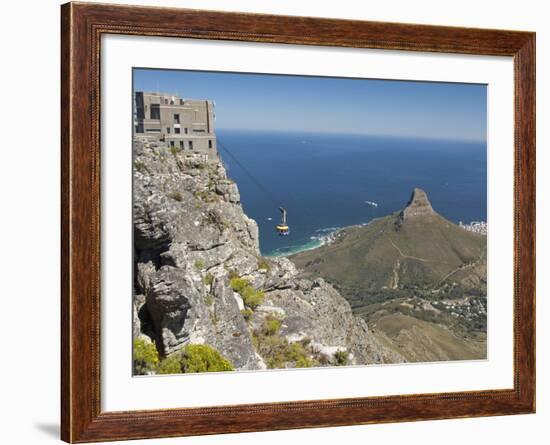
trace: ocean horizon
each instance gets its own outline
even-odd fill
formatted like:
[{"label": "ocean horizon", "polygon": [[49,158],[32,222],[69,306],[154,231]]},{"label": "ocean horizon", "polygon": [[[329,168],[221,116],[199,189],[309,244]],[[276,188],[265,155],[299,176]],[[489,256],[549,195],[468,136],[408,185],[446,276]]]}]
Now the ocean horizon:
[{"label": "ocean horizon", "polygon": [[[231,130],[217,130],[220,154],[229,176],[237,183],[245,213],[259,225],[261,253],[266,256],[288,255],[321,246],[330,234],[343,227],[370,223],[372,219],[388,215],[405,207],[414,187],[420,187],[426,191],[434,209],[453,223],[487,220],[487,157],[486,142],[372,135]],[[289,236],[283,237],[277,235],[275,228],[280,219],[279,205],[288,210]]]}]

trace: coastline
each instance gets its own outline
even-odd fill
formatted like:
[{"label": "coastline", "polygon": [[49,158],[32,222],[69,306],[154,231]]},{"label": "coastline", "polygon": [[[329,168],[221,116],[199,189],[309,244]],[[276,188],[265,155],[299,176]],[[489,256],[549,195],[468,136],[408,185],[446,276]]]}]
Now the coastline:
[{"label": "coastline", "polygon": [[[312,235],[307,243],[279,248],[274,251],[262,254],[262,256],[269,258],[289,257],[302,252],[314,250],[324,246],[329,245],[336,241],[343,232],[352,228],[362,227],[366,226],[378,218],[376,218],[366,223],[362,223],[344,227],[338,227],[322,228],[315,231],[315,233],[319,233],[319,235]],[[457,226],[467,231],[479,233],[485,235],[487,234],[487,223],[484,221],[474,221],[464,224],[461,220]]]},{"label": "coastline", "polygon": [[324,246],[329,245],[336,241],[343,232],[352,228],[365,226],[370,223],[364,223],[343,227],[336,227],[324,228],[316,230],[315,233],[319,233],[319,235],[314,235],[310,236],[310,240],[306,243],[299,245],[295,245],[277,249],[275,251],[263,254],[263,256],[272,258],[283,257],[288,257],[306,251],[314,250]]}]

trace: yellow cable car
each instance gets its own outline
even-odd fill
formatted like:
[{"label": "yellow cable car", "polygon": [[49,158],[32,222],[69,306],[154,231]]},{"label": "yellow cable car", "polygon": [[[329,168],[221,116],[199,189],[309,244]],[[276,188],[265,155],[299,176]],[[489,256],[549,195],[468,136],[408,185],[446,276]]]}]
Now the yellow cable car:
[{"label": "yellow cable car", "polygon": [[289,228],[286,222],[286,215],[287,213],[285,208],[280,207],[281,214],[281,223],[276,226],[276,229],[280,237],[281,236],[285,236],[289,235]]}]

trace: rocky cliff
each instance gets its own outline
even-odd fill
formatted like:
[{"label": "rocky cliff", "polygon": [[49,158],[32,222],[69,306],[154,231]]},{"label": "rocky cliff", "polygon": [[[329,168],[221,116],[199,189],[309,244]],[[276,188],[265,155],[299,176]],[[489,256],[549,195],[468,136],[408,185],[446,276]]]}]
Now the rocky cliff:
[{"label": "rocky cliff", "polygon": [[284,258],[261,258],[258,245],[258,226],[243,211],[237,186],[227,175],[221,161],[209,162],[154,143],[134,141],[134,335],[154,341],[161,356],[167,356],[190,344],[206,344],[216,349],[238,369],[257,369],[285,367],[400,362],[404,358],[379,344],[368,328],[366,322],[354,316],[347,301],[330,285],[320,278],[314,280],[300,279],[293,263]]},{"label": "rocky cliff", "polygon": [[411,197],[404,210],[402,211],[401,216],[404,220],[412,218],[419,218],[433,216],[435,213],[433,209],[425,191],[419,188],[414,188]]}]

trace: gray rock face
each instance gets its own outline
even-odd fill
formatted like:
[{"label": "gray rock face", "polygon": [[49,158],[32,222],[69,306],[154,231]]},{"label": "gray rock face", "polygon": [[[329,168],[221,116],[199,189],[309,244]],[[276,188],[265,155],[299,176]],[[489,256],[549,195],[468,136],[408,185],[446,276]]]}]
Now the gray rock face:
[{"label": "gray rock face", "polygon": [[435,214],[430,202],[425,191],[419,188],[414,188],[413,192],[409,201],[406,207],[402,212],[403,219],[408,219],[427,215],[431,215]]},{"label": "gray rock face", "polygon": [[[369,331],[365,321],[354,316],[348,303],[334,288],[322,279],[311,280],[297,279],[291,274],[285,282],[289,287],[279,285],[280,289],[276,288],[267,292],[265,303],[256,310],[253,323],[259,326],[265,314],[275,316],[282,320],[281,334],[291,343],[306,338],[310,339],[313,348],[326,355],[329,360],[336,351],[344,351],[350,354],[349,364],[363,364],[374,363],[399,362],[403,360],[396,354],[392,354],[380,346]],[[281,262],[291,262],[281,258]]]},{"label": "gray rock face", "polygon": [[[277,336],[290,344],[307,339],[311,353],[330,355],[338,351],[349,353],[350,364],[364,364],[402,361],[401,357],[378,344],[364,321],[353,316],[349,304],[334,288],[321,279],[313,281],[298,279],[296,267],[286,258],[263,259],[260,255],[257,223],[244,214],[237,185],[228,178],[221,162],[206,162],[163,147],[136,141],[134,145],[134,255],[135,259],[134,336],[146,335],[154,340],[162,355],[170,355],[187,344],[207,344],[215,348],[238,369],[265,369],[265,360],[255,351],[254,338],[268,319],[276,318],[282,322]],[[230,279],[237,277],[244,278],[251,288],[264,294],[263,302],[251,314],[240,295],[232,290]]]}]

